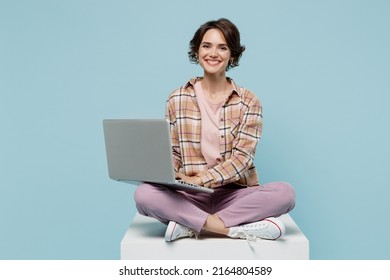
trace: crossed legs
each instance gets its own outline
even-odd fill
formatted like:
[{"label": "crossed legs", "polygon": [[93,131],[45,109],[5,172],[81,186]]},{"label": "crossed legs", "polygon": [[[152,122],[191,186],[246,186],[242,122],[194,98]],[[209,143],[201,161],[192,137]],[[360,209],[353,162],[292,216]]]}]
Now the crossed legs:
[{"label": "crossed legs", "polygon": [[263,220],[269,217],[277,217],[290,211],[295,206],[295,193],[292,187],[288,183],[282,182],[275,182],[256,187],[244,188],[235,188],[231,185],[215,189],[214,194],[200,193],[188,193],[172,191],[162,186],[146,184],[139,186],[135,193],[135,197],[136,206],[140,214],[153,217],[162,222],[168,224],[171,220],[198,233],[204,231],[225,235],[229,235],[231,228],[244,224],[251,223]]}]

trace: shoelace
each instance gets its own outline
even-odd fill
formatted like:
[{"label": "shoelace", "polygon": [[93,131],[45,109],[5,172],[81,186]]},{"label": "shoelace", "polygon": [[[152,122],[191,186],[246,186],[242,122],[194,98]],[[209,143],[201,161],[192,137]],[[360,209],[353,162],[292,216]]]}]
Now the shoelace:
[{"label": "shoelace", "polygon": [[195,231],[194,230],[187,227],[182,226],[184,227],[182,228],[186,228],[185,229],[181,231],[183,232],[177,237],[179,238],[184,237],[188,237],[186,236],[190,237],[195,236],[196,239],[198,239],[199,234]]},{"label": "shoelace", "polygon": [[249,245],[253,245],[251,244],[257,241],[257,240],[256,236],[248,234],[249,233],[244,232],[244,238],[242,239],[246,239],[248,241]]},{"label": "shoelace", "polygon": [[243,239],[246,239],[248,242],[251,247],[252,245],[252,243],[256,242],[258,237],[253,233],[259,230],[261,230],[267,227],[267,226],[252,225],[248,225],[242,228],[244,236],[243,235]]},{"label": "shoelace", "polygon": [[192,237],[194,234],[192,230],[188,229],[185,230],[184,229],[178,237]]}]

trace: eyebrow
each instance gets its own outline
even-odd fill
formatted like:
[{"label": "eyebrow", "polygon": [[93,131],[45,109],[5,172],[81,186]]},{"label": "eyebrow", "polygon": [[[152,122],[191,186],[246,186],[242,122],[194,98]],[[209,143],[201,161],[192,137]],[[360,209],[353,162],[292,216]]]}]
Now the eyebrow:
[{"label": "eyebrow", "polygon": [[[200,43],[202,44],[200,45],[204,44],[208,44],[212,45],[212,43],[210,42],[205,41]],[[228,47],[228,44],[223,44],[225,43],[221,44],[218,44],[218,46],[224,46]]]}]

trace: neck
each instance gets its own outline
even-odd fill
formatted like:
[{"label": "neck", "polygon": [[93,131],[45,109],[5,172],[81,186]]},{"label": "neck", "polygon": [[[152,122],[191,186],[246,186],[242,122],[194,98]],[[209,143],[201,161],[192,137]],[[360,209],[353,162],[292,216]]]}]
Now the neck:
[{"label": "neck", "polygon": [[215,76],[217,75],[207,75],[205,74],[202,80],[202,86],[203,90],[207,92],[208,94],[212,96],[221,95],[225,95],[228,87],[229,86],[229,82],[227,80],[225,75]]}]

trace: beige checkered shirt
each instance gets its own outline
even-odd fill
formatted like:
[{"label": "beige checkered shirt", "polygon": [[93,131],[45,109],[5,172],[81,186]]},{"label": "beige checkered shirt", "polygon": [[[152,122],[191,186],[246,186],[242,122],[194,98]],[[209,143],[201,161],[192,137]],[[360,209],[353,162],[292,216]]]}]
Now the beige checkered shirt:
[{"label": "beige checkered shirt", "polygon": [[259,184],[258,176],[254,164],[254,159],[256,146],[261,137],[262,129],[262,108],[259,99],[250,91],[237,85],[230,79],[233,89],[226,102],[221,108],[219,125],[220,135],[220,156],[218,164],[208,170],[206,161],[201,152],[201,114],[193,86],[198,78],[191,80],[181,87],[170,94],[166,104],[166,118],[169,122],[171,135],[175,171],[183,173],[189,176],[198,175],[206,187],[214,187],[234,183],[246,186],[254,186]]}]

